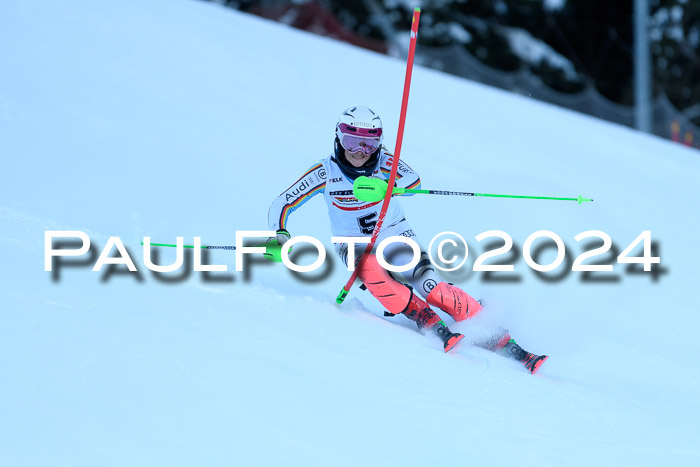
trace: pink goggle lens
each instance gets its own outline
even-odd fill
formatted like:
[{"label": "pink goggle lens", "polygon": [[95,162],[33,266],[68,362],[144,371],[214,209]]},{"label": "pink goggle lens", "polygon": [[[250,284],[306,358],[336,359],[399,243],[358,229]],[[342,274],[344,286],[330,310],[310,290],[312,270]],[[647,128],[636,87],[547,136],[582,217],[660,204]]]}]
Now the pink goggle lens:
[{"label": "pink goggle lens", "polygon": [[341,145],[347,150],[354,153],[361,153],[369,155],[375,152],[380,147],[380,142],[378,138],[372,138],[360,137],[349,135],[343,135],[341,141]]},{"label": "pink goggle lens", "polygon": [[341,145],[347,150],[354,153],[360,153],[368,155],[374,153],[379,147],[381,141],[382,129],[372,129],[360,128],[340,123],[339,128],[342,135],[341,141]]}]

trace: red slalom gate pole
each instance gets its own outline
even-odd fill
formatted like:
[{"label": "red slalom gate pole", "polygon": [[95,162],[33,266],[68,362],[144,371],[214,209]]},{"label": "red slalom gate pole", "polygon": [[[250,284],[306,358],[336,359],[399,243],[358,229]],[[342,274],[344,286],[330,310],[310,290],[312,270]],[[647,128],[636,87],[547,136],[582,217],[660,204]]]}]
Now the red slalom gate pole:
[{"label": "red slalom gate pole", "polygon": [[[394,186],[401,149],[405,123],[414,58],[420,14],[420,8],[416,7],[414,11],[410,36],[410,42],[404,86],[401,110],[393,163],[390,175],[388,182],[388,186]],[[343,303],[358,275],[358,270],[363,264],[367,256],[373,248],[382,225],[389,205],[392,194],[392,190],[387,190],[380,212],[378,220],[369,243],[364,251],[356,268],[336,299],[336,301],[339,305]]]}]

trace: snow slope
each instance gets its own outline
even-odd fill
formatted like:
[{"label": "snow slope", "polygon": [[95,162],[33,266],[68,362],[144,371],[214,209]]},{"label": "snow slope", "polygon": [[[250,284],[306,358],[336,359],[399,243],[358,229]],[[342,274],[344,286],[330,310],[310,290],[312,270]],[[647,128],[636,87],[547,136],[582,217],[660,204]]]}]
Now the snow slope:
[{"label": "snow slope", "polygon": [[[205,244],[233,244],[235,231],[266,229],[269,202],[332,147],[332,128],[339,112],[352,104],[370,105],[383,116],[390,146],[395,138],[405,63],[202,2],[183,0],[26,2],[9,0],[0,3],[0,147],[3,163],[0,196],[0,465],[436,465],[452,462],[467,465],[697,465],[700,370],[694,340],[699,321],[696,305],[699,155],[696,151],[624,128],[419,67],[415,69],[402,156],[422,176],[424,188],[496,193],[593,197],[592,203],[417,196],[401,200],[414,229],[426,244],[437,233],[452,229],[467,238],[472,252],[466,268],[446,277],[487,302],[487,310],[472,322],[448,325],[467,334],[477,334],[504,324],[525,348],[552,356],[535,377],[510,360],[468,345],[446,356],[435,338],[421,336],[405,318],[386,319],[370,295],[354,288],[342,309],[333,302],[348,274],[333,255],[324,204],[316,197],[292,216],[289,227],[294,235],[315,235],[329,247],[325,270],[297,276],[280,265],[255,260],[240,274],[230,252],[214,251],[207,260],[230,267],[228,273],[153,274],[144,267],[139,242],[145,235],[160,243],[201,236]],[[656,281],[618,265],[594,283],[561,268],[540,279],[519,256],[512,281],[493,282],[468,269],[484,248],[473,237],[491,228],[508,232],[520,250],[529,234],[546,228],[561,236],[573,258],[583,251],[573,236],[591,228],[608,232],[619,252],[644,230],[651,230],[665,271]],[[44,230],[87,231],[94,246],[93,256],[53,274],[44,270]],[[91,266],[111,235],[123,239],[140,272],[130,274],[122,267],[92,273]],[[158,262],[174,261],[174,251],[161,250]]]}]

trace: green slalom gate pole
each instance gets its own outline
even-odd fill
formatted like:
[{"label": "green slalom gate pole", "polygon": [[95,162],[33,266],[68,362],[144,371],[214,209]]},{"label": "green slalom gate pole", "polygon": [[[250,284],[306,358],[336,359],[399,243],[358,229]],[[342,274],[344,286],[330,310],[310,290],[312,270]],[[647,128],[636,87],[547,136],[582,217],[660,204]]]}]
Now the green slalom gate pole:
[{"label": "green slalom gate pole", "polygon": [[[462,192],[439,190],[410,189],[394,187],[391,195],[408,193],[411,194],[426,194],[456,196],[507,198],[531,199],[575,201],[581,204],[584,202],[592,202],[594,199],[584,198],[580,194],[577,198],[563,197],[531,196],[523,195],[510,195]],[[353,185],[353,194],[357,199],[367,202],[376,202],[382,200],[387,192],[388,186],[387,182],[381,179],[371,178],[362,176],[357,178]]]}]

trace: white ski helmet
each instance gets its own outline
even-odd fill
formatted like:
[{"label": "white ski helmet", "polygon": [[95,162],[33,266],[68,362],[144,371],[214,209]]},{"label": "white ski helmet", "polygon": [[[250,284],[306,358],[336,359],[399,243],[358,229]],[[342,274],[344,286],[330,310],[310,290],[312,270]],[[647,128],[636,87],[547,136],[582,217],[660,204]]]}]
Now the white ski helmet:
[{"label": "white ski helmet", "polygon": [[381,145],[383,141],[383,131],[382,122],[379,116],[373,111],[367,107],[361,106],[356,106],[347,109],[341,114],[336,125],[336,134],[341,145],[345,149],[351,152],[370,154],[374,153]]},{"label": "white ski helmet", "polygon": [[[345,175],[352,179],[362,175],[371,176],[379,163],[379,154],[383,139],[383,130],[381,118],[373,111],[367,107],[361,106],[356,106],[347,109],[341,114],[336,125],[335,153],[336,161]],[[355,167],[347,161],[343,150],[355,153],[360,153],[372,156],[360,167]]]}]

